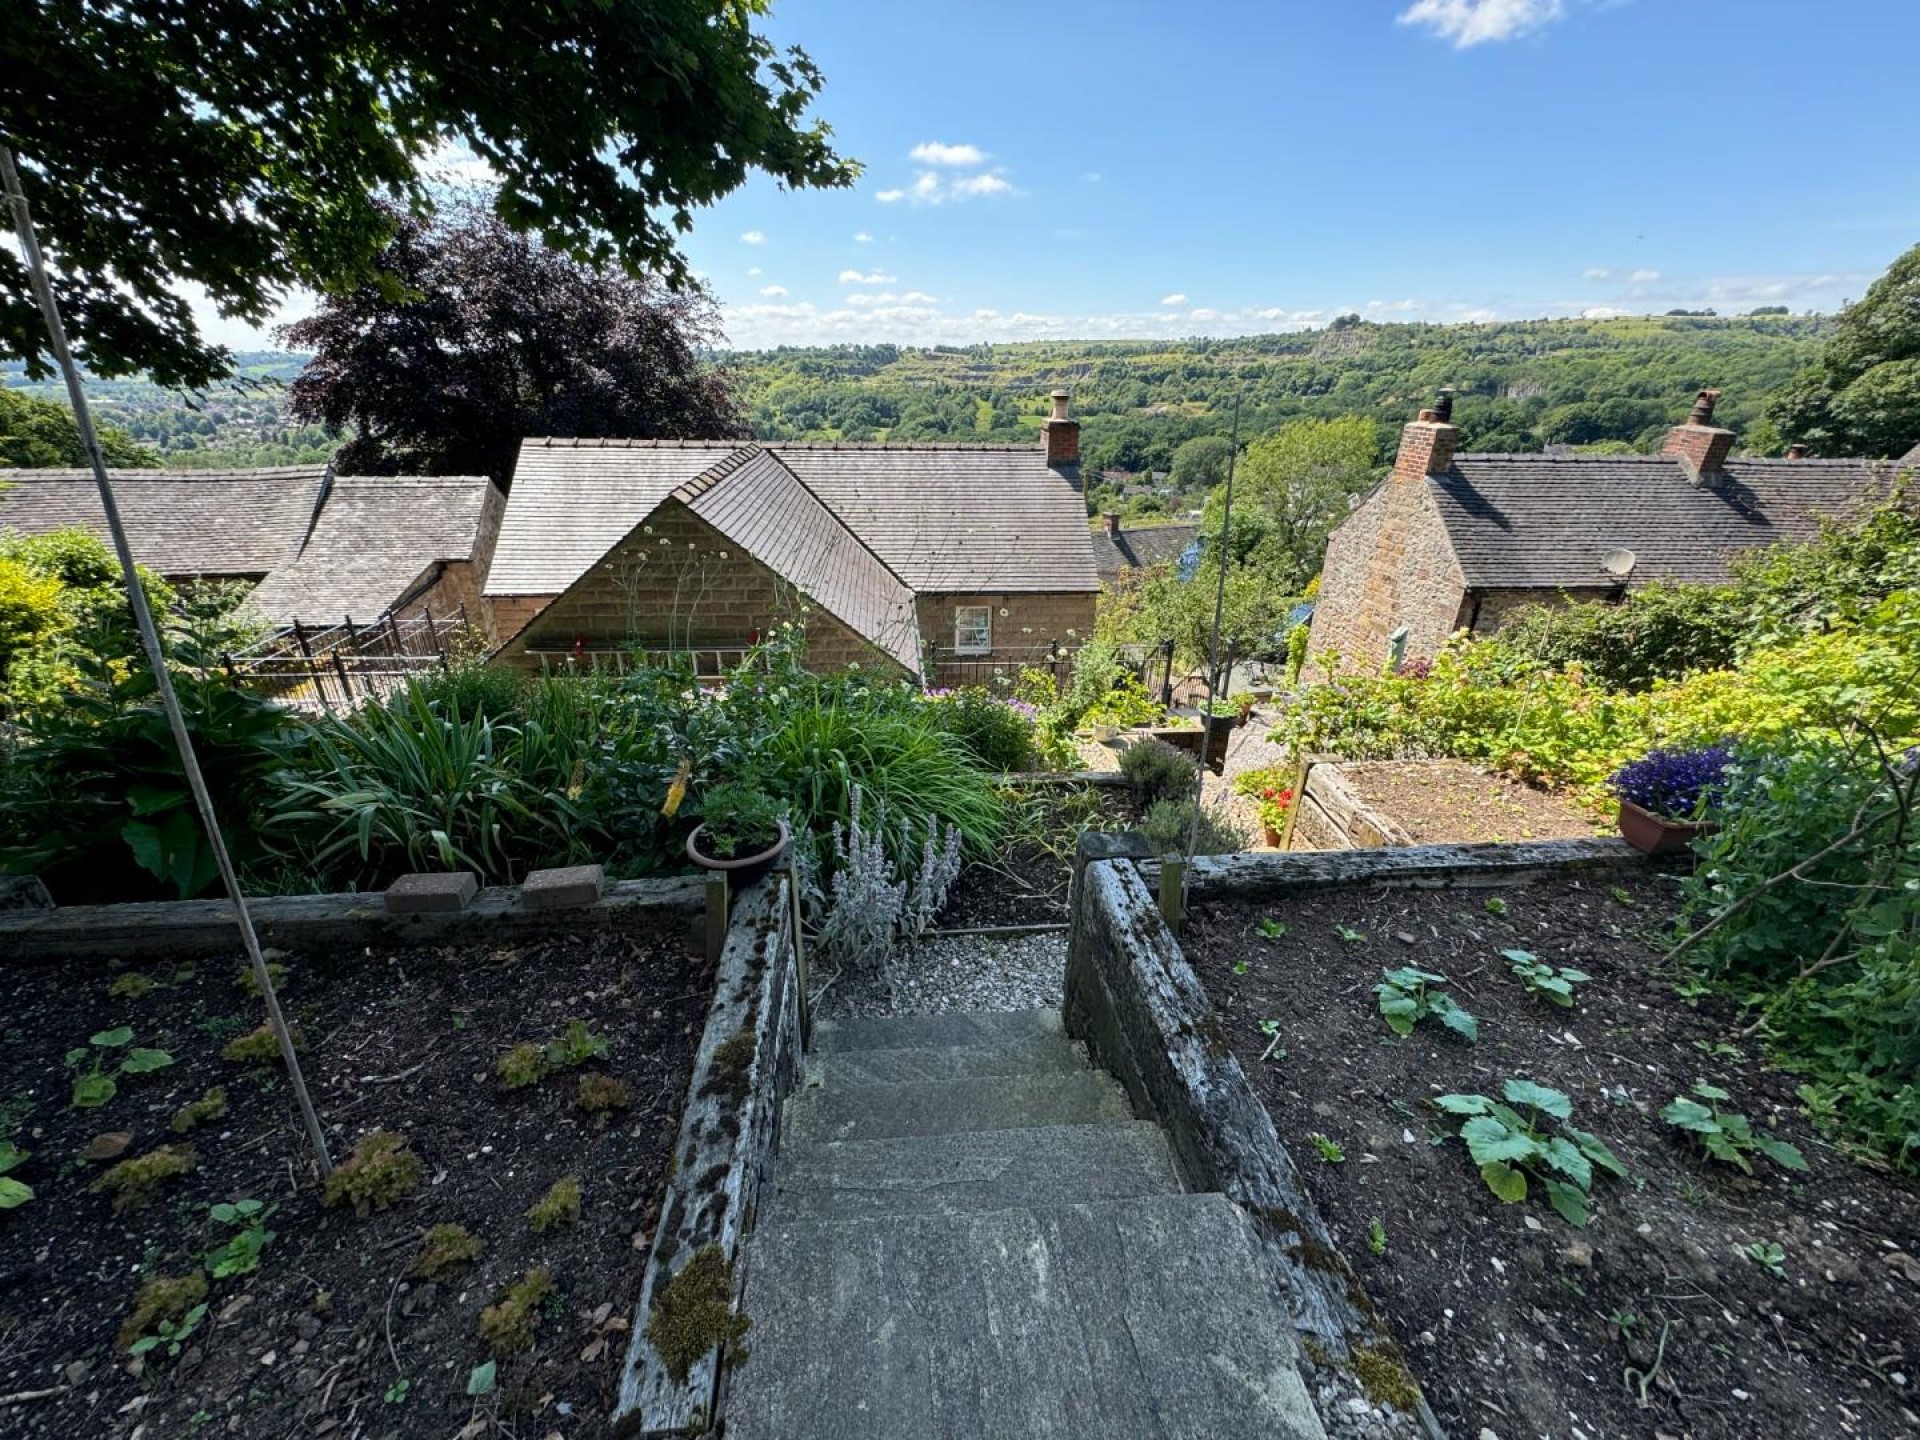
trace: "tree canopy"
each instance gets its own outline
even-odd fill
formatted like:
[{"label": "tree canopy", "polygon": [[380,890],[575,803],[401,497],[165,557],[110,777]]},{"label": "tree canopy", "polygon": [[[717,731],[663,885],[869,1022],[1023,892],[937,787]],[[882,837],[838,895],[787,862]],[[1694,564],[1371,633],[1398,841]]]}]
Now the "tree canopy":
[{"label": "tree canopy", "polygon": [[[66,406],[0,386],[0,471],[8,467],[84,467],[90,463],[82,444],[72,410]],[[154,467],[160,463],[155,453],[115,426],[95,423],[97,436],[107,465],[122,468]]]},{"label": "tree canopy", "polygon": [[1787,439],[1806,443],[1815,454],[1833,455],[1900,456],[1920,442],[1920,245],[1897,259],[1860,301],[1844,309],[1816,365],[1799,375],[1769,406],[1769,415]]},{"label": "tree canopy", "polygon": [[[756,168],[787,186],[844,186],[858,171],[831,148],[828,126],[805,116],[823,78],[802,50],[781,51],[753,27],[769,0],[518,0],[509,6],[465,0],[340,5],[304,0],[29,0],[8,5],[0,45],[0,142],[15,149],[78,357],[98,376],[148,371],[162,384],[203,385],[229,371],[231,356],[200,334],[182,287],[197,285],[223,314],[260,323],[291,286],[332,292],[372,281],[396,213],[383,196],[421,214],[433,201],[423,166],[445,142],[464,148],[498,175],[497,214],[509,225],[585,262],[687,280],[675,236],[691,227],[693,210],[731,192]],[[21,261],[0,247],[0,349],[44,375],[51,358]]]},{"label": "tree canopy", "polygon": [[513,231],[484,205],[446,209],[433,221],[397,214],[395,236],[379,257],[383,279],[325,299],[318,313],[284,328],[285,338],[315,354],[288,391],[294,418],[356,431],[335,460],[346,473],[481,473],[508,480],[520,439],[531,435],[711,438],[744,433],[723,374],[701,360],[699,352],[718,333],[714,308],[700,290],[671,291],[661,282],[586,263]]}]

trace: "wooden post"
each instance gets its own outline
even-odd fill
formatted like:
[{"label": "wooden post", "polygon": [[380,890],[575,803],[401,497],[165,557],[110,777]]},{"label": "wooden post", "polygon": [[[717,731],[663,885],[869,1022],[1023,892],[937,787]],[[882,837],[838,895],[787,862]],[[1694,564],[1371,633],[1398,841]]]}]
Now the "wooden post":
[{"label": "wooden post", "polygon": [[1179,856],[1162,857],[1158,886],[1158,907],[1166,925],[1176,936],[1182,931],[1184,916],[1184,903],[1183,890],[1187,862]]},{"label": "wooden post", "polygon": [[1299,760],[1294,770],[1293,800],[1288,809],[1286,823],[1282,835],[1280,850],[1290,851],[1299,813],[1305,802],[1307,779],[1313,763],[1310,757]]},{"label": "wooden post", "polygon": [[717,964],[724,946],[729,922],[729,894],[726,874],[722,871],[710,871],[707,876],[705,893],[706,907],[706,954],[709,962]]}]

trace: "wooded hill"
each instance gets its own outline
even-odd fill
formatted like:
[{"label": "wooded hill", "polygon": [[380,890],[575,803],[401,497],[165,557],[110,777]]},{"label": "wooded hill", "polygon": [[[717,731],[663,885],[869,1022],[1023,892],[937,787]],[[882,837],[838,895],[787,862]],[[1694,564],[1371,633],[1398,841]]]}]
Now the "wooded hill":
[{"label": "wooded hill", "polygon": [[1653,448],[1704,386],[1725,391],[1719,413],[1756,453],[1777,452],[1781,439],[1760,416],[1766,398],[1812,361],[1832,317],[1768,315],[1737,318],[1686,316],[1441,325],[1344,322],[1310,332],[1174,342],[1046,342],[919,349],[887,345],[775,350],[727,356],[756,433],[766,438],[882,440],[1036,440],[1050,389],[1072,389],[1087,469],[1166,470],[1178,445],[1197,436],[1227,433],[1234,396],[1243,396],[1242,437],[1264,434],[1299,416],[1366,415],[1382,423],[1384,446],[1441,385],[1455,388],[1464,449],[1533,452],[1553,443]]}]

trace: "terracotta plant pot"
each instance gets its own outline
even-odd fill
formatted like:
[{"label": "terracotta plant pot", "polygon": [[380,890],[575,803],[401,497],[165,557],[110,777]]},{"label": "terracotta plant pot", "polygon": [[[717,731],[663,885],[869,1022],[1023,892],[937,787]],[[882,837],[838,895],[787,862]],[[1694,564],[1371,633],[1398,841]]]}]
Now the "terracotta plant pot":
[{"label": "terracotta plant pot", "polygon": [[1708,823],[1675,822],[1656,815],[1629,801],[1621,800],[1617,826],[1626,841],[1647,855],[1661,855],[1686,851],[1696,837],[1709,832],[1713,827]]},{"label": "terracotta plant pot", "polygon": [[1283,842],[1283,835],[1279,830],[1262,821],[1263,842],[1268,848],[1279,849]]},{"label": "terracotta plant pot", "polygon": [[773,846],[756,854],[724,860],[705,855],[696,844],[705,831],[704,824],[698,826],[688,835],[685,848],[690,861],[703,869],[726,872],[731,888],[741,888],[762,878],[784,854],[792,840],[788,824],[783,820],[779,822],[779,839]]}]

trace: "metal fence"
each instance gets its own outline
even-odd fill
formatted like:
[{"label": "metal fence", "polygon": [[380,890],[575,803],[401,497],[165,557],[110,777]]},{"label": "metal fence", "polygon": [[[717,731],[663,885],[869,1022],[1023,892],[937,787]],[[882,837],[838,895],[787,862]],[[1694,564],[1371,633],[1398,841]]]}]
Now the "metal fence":
[{"label": "metal fence", "polygon": [[426,608],[406,619],[390,614],[361,625],[349,618],[336,625],[313,626],[297,619],[246,649],[223,657],[229,679],[294,709],[306,711],[350,710],[398,691],[417,676],[449,667],[454,649],[477,642],[464,609],[436,616]]},{"label": "metal fence", "polygon": [[980,687],[999,693],[1009,692],[1027,670],[1043,672],[1050,678],[1056,693],[1063,690],[1072,672],[1072,658],[1046,647],[1023,650],[1000,649],[987,656],[965,655],[935,647],[927,658],[927,683],[936,688]]},{"label": "metal fence", "polygon": [[528,648],[525,653],[544,674],[566,674],[605,671],[621,674],[644,668],[666,668],[691,664],[694,679],[721,679],[738,669],[754,651],[750,645],[655,649],[606,647]]}]

